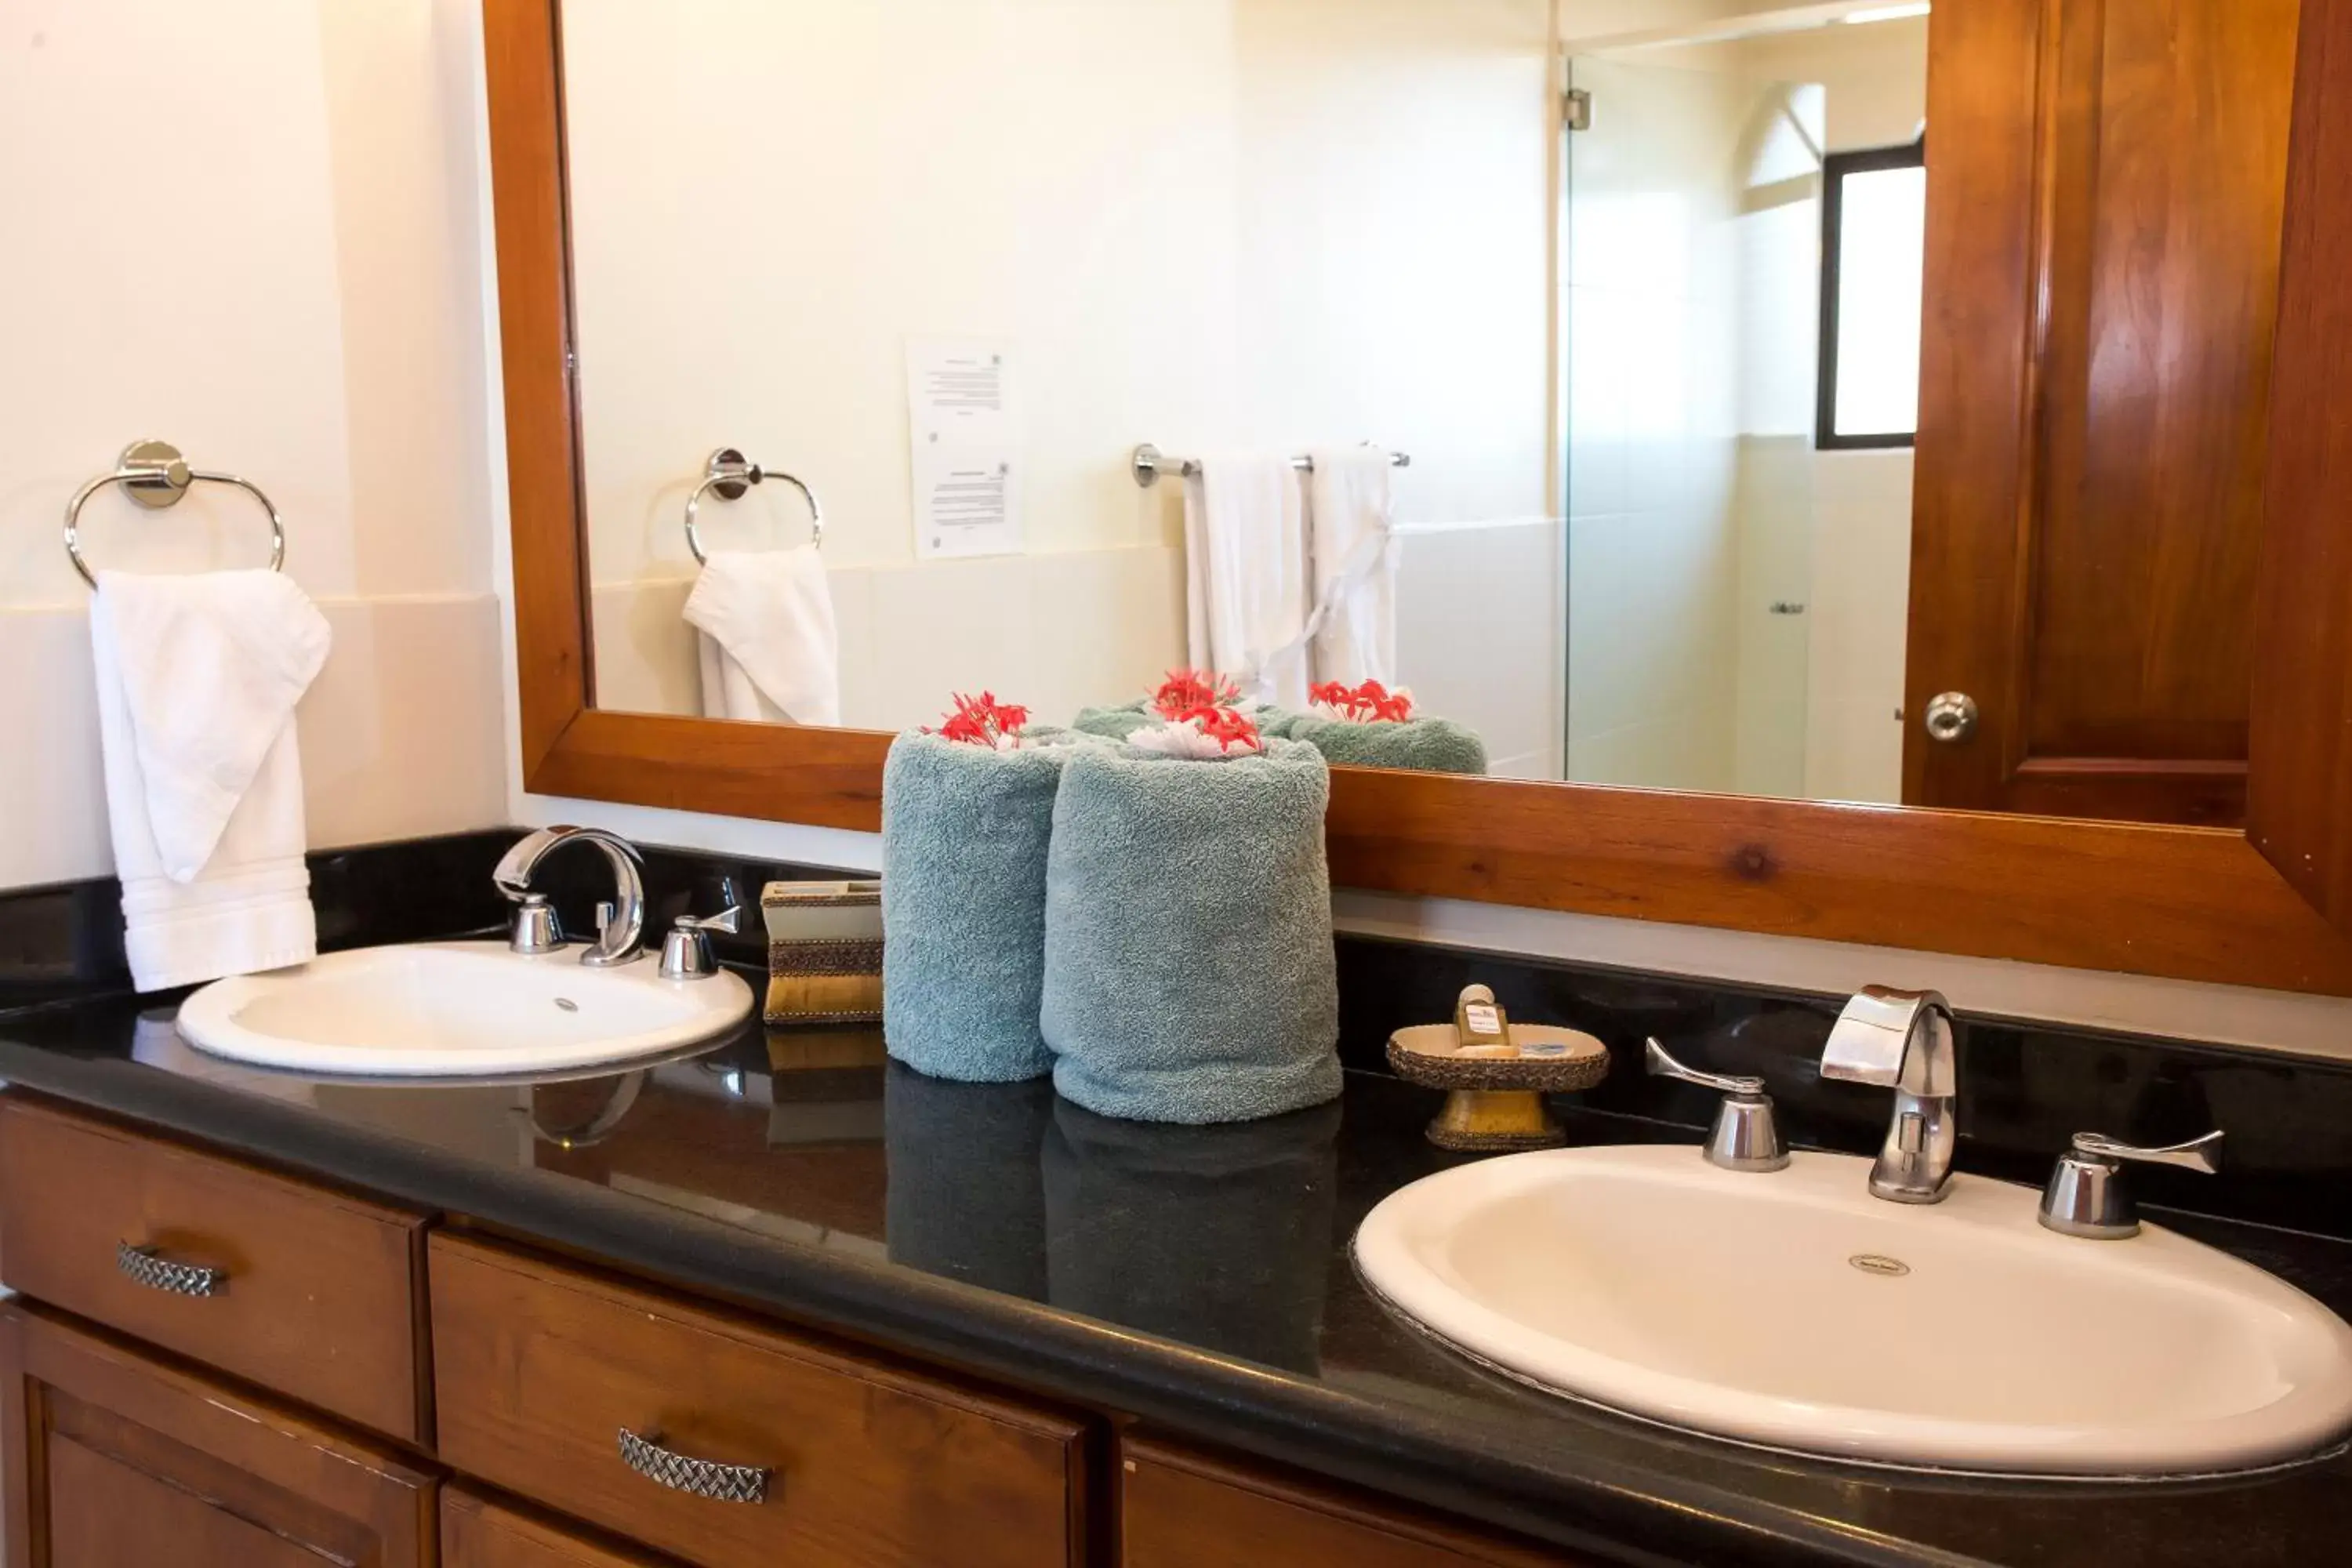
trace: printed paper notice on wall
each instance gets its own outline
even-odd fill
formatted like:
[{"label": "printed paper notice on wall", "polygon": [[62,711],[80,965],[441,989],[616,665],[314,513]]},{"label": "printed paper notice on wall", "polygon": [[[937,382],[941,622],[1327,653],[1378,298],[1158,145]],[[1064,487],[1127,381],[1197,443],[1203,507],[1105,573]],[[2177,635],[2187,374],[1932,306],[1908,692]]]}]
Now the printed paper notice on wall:
[{"label": "printed paper notice on wall", "polygon": [[1001,341],[955,338],[909,340],[907,351],[915,530],[918,559],[1018,552],[1024,547],[1020,502],[1021,428],[1010,345]]}]

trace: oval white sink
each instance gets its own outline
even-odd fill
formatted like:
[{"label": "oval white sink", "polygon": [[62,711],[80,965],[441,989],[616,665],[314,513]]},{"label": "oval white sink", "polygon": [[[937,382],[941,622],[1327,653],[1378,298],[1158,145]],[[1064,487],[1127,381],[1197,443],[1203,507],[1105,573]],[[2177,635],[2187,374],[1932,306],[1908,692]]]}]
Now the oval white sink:
[{"label": "oval white sink", "polygon": [[2153,1226],[2126,1242],[2071,1239],[2039,1226],[2033,1190],[1962,1175],[1944,1204],[1908,1207],[1868,1195],[1865,1160],[1801,1152],[1779,1173],[1730,1173],[1685,1147],[1626,1146],[1540,1152],[1464,1165],[1401,1189],[1370,1212],[1354,1241],[1358,1266],[1374,1289],[1437,1338],[1520,1380],[1633,1415],[1752,1444],[1864,1462],[1999,1473],[2091,1476],[2198,1474],[2263,1466],[2308,1456],[2352,1431],[2352,1329],[2311,1298],[2252,1266]]},{"label": "oval white sink", "polygon": [[190,1042],[215,1055],[268,1067],[339,1074],[438,1077],[526,1073],[620,1062],[668,1051],[724,1034],[751,1012],[751,989],[730,971],[695,981],[663,981],[652,955],[618,968],[596,969],[580,964],[577,947],[541,956],[517,956],[498,941],[383,947],[330,954],[293,968],[218,981],[189,996],[178,1014],[178,1029]]}]

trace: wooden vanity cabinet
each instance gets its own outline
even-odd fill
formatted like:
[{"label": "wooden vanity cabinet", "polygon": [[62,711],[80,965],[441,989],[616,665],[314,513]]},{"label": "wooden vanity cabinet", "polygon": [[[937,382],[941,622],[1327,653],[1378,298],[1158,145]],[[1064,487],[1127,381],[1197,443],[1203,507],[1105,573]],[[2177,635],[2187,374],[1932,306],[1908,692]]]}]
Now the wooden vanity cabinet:
[{"label": "wooden vanity cabinet", "polygon": [[322,1562],[383,1568],[429,1568],[434,1561],[436,1477],[404,1458],[273,1403],[145,1355],[108,1336],[75,1326],[36,1308],[16,1301],[0,1309],[0,1451],[5,1451],[6,1561],[10,1568],[114,1568],[153,1563],[180,1568],[318,1568]]},{"label": "wooden vanity cabinet", "polygon": [[661,1568],[648,1558],[625,1553],[493,1503],[454,1486],[444,1490],[441,1510],[441,1568]]},{"label": "wooden vanity cabinet", "polygon": [[1597,1564],[1516,1544],[1431,1516],[1409,1513],[1336,1489],[1294,1481],[1160,1441],[1129,1435],[1120,1446],[1120,1568],[1219,1568],[1259,1563],[1294,1568],[1595,1568]]}]

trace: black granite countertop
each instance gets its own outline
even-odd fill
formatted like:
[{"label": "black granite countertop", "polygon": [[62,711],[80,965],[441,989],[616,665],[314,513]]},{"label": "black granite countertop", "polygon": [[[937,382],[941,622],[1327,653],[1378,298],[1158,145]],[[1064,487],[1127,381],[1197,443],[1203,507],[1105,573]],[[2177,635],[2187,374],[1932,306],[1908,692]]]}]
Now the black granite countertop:
[{"label": "black granite countertop", "polygon": [[[0,1076],[12,1082],[868,1342],[889,1345],[1615,1561],[1636,1563],[1861,1563],[2294,1568],[2352,1560],[2352,1461],[2341,1457],[2242,1480],[2147,1484],[2016,1483],[1903,1474],[1804,1461],[1680,1436],[1539,1395],[1484,1373],[1401,1325],[1356,1280],[1347,1243],[1365,1213],[1391,1191],[1454,1162],[1420,1137],[1435,1097],[1374,1072],[1352,1071],[1339,1104],[1258,1124],[1192,1130],[1107,1121],[1055,1100],[1048,1086],[958,1087],[882,1064],[876,1035],[741,1036],[704,1057],[617,1079],[436,1088],[338,1083],[247,1070],[191,1052],[171,1029],[172,1007],[102,999],[0,1016]],[[2250,1223],[2166,1213],[2162,1221],[2256,1262],[2352,1315],[2352,1243]],[[1562,1105],[1573,1142],[1690,1141],[1686,1126]]]}]

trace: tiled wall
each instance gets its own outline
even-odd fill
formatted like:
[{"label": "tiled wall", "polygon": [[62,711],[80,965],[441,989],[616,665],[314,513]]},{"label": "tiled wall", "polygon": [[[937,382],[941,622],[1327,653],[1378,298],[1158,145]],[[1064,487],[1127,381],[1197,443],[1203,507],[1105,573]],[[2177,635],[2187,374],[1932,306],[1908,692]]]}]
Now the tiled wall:
[{"label": "tiled wall", "polygon": [[1537,517],[1459,525],[1406,526],[1401,542],[1398,601],[1399,662],[1421,710],[1467,725],[1480,734],[1488,747],[1490,773],[1498,776],[1558,779],[1562,766],[1563,689],[1566,676],[1564,526],[1557,518]]},{"label": "tiled wall", "polygon": [[[1040,721],[1066,723],[1083,705],[1126,700],[1152,689],[1186,652],[1181,548],[1156,546],[844,568],[829,574],[842,642],[843,722],[852,727],[893,730],[936,722],[954,692],[987,690],[1027,705]],[[692,580],[667,575],[643,582],[598,584],[593,602],[598,634],[598,705],[629,711],[698,711],[699,684],[696,648],[679,615]]]},{"label": "tiled wall", "polygon": [[[265,487],[286,519],[289,571],[325,608],[337,649],[299,714],[313,844],[343,844],[494,823],[504,816],[497,603],[492,594],[488,451],[472,84],[476,12],[460,0],[356,5],[299,0],[197,7],[158,0],[83,0],[14,11],[0,44],[0,202],[16,241],[0,248],[0,661],[11,676],[0,691],[0,888],[108,874],[84,586],[63,557],[58,527],[64,501],[135,437],[169,438],[196,465],[242,472]],[[267,520],[242,494],[203,486],[171,511],[145,512],[114,492],[94,497],[84,514],[86,548],[101,569],[177,571],[266,560]]]}]

